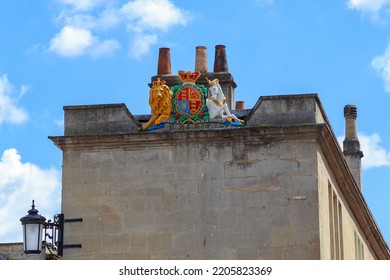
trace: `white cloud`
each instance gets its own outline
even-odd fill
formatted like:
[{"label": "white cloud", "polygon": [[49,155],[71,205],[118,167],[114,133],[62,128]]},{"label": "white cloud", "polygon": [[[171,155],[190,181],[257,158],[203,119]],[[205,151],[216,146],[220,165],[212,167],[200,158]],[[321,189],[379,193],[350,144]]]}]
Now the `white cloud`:
[{"label": "white cloud", "polygon": [[70,10],[63,10],[56,18],[56,22],[62,22],[66,25],[75,27],[83,29],[96,30],[107,30],[114,27],[120,23],[121,19],[120,20],[121,15],[119,13],[118,9],[110,8],[110,7],[105,9],[101,12],[99,14],[95,14],[91,11],[87,12],[82,12]]},{"label": "white cloud", "polygon": [[149,52],[150,46],[153,44],[157,43],[157,36],[155,35],[146,35],[140,34],[135,37],[133,42],[132,44],[132,48],[130,49],[129,56],[135,58],[139,59],[144,55]]},{"label": "white cloud", "polygon": [[360,11],[361,12],[370,16],[372,20],[377,21],[379,18],[379,14],[382,9],[389,4],[390,4],[390,0],[348,0],[347,4],[348,8]]},{"label": "white cloud", "polygon": [[132,43],[129,53],[131,57],[139,58],[144,55],[149,51],[151,45],[157,43],[159,34],[166,32],[176,25],[186,25],[190,19],[190,15],[185,11],[175,6],[171,0],[141,0],[127,1],[122,6],[114,5],[118,1],[110,0],[59,0],[63,5],[62,10],[56,18],[57,22],[63,26],[62,30],[54,36],[50,43],[49,50],[59,55],[66,57],[88,55],[95,57],[109,53],[111,53],[120,48],[120,43],[115,39],[102,41],[99,34],[103,32],[106,36],[108,31],[121,25],[126,27]]},{"label": "white cloud", "polygon": [[359,10],[365,12],[378,12],[381,8],[390,3],[390,0],[348,0],[348,6],[349,8]]},{"label": "white cloud", "polygon": [[63,130],[64,126],[64,119],[55,118],[53,121],[54,124],[60,128],[62,128]]},{"label": "white cloud", "polygon": [[181,25],[185,26],[187,24],[190,17],[188,13],[178,8],[169,0],[134,0],[136,1],[131,1],[121,7],[120,12],[123,16],[127,25],[128,30],[133,33],[132,45],[130,49],[129,56],[140,59],[144,55],[149,52],[151,45],[156,44],[158,40],[157,34],[160,32],[167,32],[172,27],[176,25]]},{"label": "white cloud", "polygon": [[[11,123],[18,124],[24,123],[28,119],[28,115],[26,111],[17,105],[17,99],[12,96],[13,90],[13,86],[8,80],[7,75],[2,75],[4,76],[0,76],[0,123],[7,122]],[[20,96],[21,98],[25,94],[28,89],[24,86],[22,86]]]},{"label": "white cloud", "polygon": [[22,85],[20,89],[20,91],[19,98],[23,97],[31,88],[31,86],[29,85]]},{"label": "white cloud", "polygon": [[89,10],[100,6],[107,3],[112,2],[109,0],[58,0],[62,3],[66,5],[68,5],[77,10]]},{"label": "white cloud", "polygon": [[70,26],[65,26],[51,41],[49,50],[61,56],[68,57],[81,56],[79,55],[89,54],[95,57],[104,55],[109,54],[113,52],[119,48],[119,43],[114,40],[109,40],[101,42],[95,37],[91,33],[88,29],[77,28]]},{"label": "white cloud", "polygon": [[60,196],[61,176],[59,171],[53,168],[49,169],[44,169],[32,163],[27,162],[23,163],[16,149],[8,149],[3,152],[0,162],[0,242],[11,242],[22,241],[22,229],[19,219],[26,214],[30,208],[32,199],[35,199],[37,209],[41,212],[39,213],[49,219],[50,219],[60,207]]},{"label": "white cloud", "polygon": [[384,87],[387,92],[390,92],[390,44],[385,51],[384,54],[380,55],[374,57],[371,63],[372,67],[378,72],[384,81]]},{"label": "white cloud", "polygon": [[98,22],[97,18],[93,16],[90,14],[80,13],[76,13],[76,14],[72,11],[67,10],[64,10],[57,16],[56,21],[62,23],[66,26],[70,26],[81,29],[86,29],[90,30],[97,27]]},{"label": "white cloud", "polygon": [[128,21],[128,27],[137,31],[150,30],[154,29],[163,31],[167,31],[171,27],[178,24],[182,25],[186,25],[188,20],[188,15],[183,11],[175,6],[171,1],[167,0],[134,0],[136,1],[131,1],[126,4],[121,8],[121,12],[124,14]]},{"label": "white cloud", "polygon": [[105,30],[106,30],[115,26],[119,24],[120,22],[120,17],[119,12],[117,9],[111,8],[107,8],[100,14],[96,22],[98,23],[97,26],[102,29]]},{"label": "white cloud", "polygon": [[58,54],[62,56],[76,56],[84,54],[88,48],[92,46],[94,38],[89,30],[67,26],[66,26],[58,33],[57,33],[50,43],[50,47],[49,50]]},{"label": "white cloud", "polygon": [[94,57],[99,57],[113,53],[115,51],[120,48],[120,44],[117,41],[113,40],[108,40],[95,44],[91,50],[91,55]]},{"label": "white cloud", "polygon": [[380,146],[381,139],[379,134],[375,133],[371,135],[366,135],[360,132],[358,136],[361,145],[361,149],[364,154],[362,161],[362,165],[364,169],[374,168],[377,167],[390,166],[390,151],[388,151],[384,148]]},{"label": "white cloud", "polygon": [[[365,169],[375,168],[387,166],[390,166],[390,152],[380,145],[381,141],[379,134],[375,133],[371,135],[367,135],[361,132],[357,134],[360,144],[362,153],[363,152],[364,156],[362,159],[362,168]],[[339,143],[342,148],[344,137],[340,136],[341,137],[337,137]]]}]

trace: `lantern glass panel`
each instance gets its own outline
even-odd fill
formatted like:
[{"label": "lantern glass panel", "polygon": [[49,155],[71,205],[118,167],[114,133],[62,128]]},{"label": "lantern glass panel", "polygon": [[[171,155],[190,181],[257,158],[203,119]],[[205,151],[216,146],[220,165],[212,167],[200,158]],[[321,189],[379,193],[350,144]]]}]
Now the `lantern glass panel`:
[{"label": "lantern glass panel", "polygon": [[25,224],[24,227],[24,241],[25,251],[37,251],[38,254],[41,251],[42,241],[42,231],[43,225],[41,224]]}]

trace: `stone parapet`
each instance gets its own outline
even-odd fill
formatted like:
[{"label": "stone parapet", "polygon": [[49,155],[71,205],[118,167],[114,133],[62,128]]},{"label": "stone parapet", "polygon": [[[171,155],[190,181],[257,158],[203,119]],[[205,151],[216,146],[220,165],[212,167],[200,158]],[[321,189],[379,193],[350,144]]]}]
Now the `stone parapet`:
[{"label": "stone parapet", "polygon": [[[237,117],[246,121],[245,126],[299,125],[304,124],[329,123],[321,104],[316,94],[298,95],[262,96],[252,109],[238,110],[231,110]],[[65,136],[98,135],[133,133],[139,132],[141,125],[149,120],[150,114],[133,116],[128,109],[125,104],[102,104],[100,105],[76,106],[65,106]],[[205,77],[212,79],[221,75],[226,75],[232,78],[229,73],[203,73],[199,79],[200,84],[206,83]],[[210,124],[209,126],[205,125],[191,126],[192,129],[200,129],[221,128],[225,126]],[[174,80],[179,77],[171,75]],[[175,126],[172,131],[176,130]],[[222,82],[221,86],[225,86]]]},{"label": "stone parapet", "polygon": [[103,135],[107,134],[130,133],[138,130],[141,125],[141,123],[130,113],[125,104],[104,104],[100,105],[69,106],[64,106],[65,116],[65,129],[64,136],[87,135]]},{"label": "stone parapet", "polygon": [[288,95],[266,96],[261,96],[251,111],[246,118],[247,125],[290,125],[322,123],[326,123],[330,126],[317,94],[301,94],[299,95]]}]

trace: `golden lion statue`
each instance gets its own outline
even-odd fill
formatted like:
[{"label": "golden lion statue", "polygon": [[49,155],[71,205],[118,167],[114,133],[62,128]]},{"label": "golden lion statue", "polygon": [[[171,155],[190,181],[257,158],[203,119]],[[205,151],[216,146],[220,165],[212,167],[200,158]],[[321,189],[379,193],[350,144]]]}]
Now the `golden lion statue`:
[{"label": "golden lion statue", "polygon": [[150,108],[151,106],[152,116],[148,122],[141,126],[141,130],[146,130],[149,126],[159,125],[163,121],[169,119],[172,109],[172,105],[171,101],[172,97],[172,93],[169,87],[165,83],[165,81],[161,81],[159,77],[158,80],[153,82],[153,85],[150,91],[149,102]]}]

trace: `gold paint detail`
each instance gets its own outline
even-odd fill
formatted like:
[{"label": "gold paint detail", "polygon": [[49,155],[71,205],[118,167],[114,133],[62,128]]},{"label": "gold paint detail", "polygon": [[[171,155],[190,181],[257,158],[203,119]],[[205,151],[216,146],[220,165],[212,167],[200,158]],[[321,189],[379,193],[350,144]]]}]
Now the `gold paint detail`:
[{"label": "gold paint detail", "polygon": [[213,87],[213,83],[218,83],[219,85],[219,80],[220,79],[216,78],[211,81],[206,77],[207,84],[211,87],[212,85]]},{"label": "gold paint detail", "polygon": [[197,79],[201,76],[201,73],[198,71],[194,72],[188,71],[180,71],[179,70],[178,75],[182,80],[185,83],[195,83]]},{"label": "gold paint detail", "polygon": [[189,118],[187,119],[182,122],[181,121],[181,125],[183,125],[187,123],[188,122],[190,122],[194,124],[198,124],[201,122],[197,121],[192,120],[194,119]]},{"label": "gold paint detail", "polygon": [[159,125],[163,121],[165,121],[169,119],[172,108],[171,100],[172,96],[172,93],[169,87],[165,83],[165,81],[159,79],[158,77],[157,81],[154,81],[149,93],[149,103],[152,112],[152,116],[148,122],[141,127],[141,130],[146,130],[149,126]]},{"label": "gold paint detail", "polygon": [[217,100],[216,99],[212,99],[212,100],[216,105],[220,107],[224,105],[222,104],[225,104],[227,100],[226,97],[223,97],[223,103],[221,103]]}]

